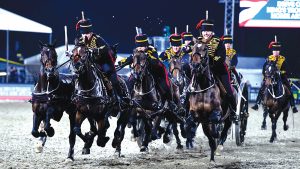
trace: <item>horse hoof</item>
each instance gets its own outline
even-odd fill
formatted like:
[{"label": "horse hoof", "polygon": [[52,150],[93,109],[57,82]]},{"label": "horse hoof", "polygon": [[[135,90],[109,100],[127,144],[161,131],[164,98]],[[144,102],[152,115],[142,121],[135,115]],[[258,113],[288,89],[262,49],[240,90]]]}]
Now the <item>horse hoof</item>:
[{"label": "horse hoof", "polygon": [[38,141],[35,146],[35,152],[38,153],[42,153],[43,151],[43,146],[41,141]]},{"label": "horse hoof", "polygon": [[47,136],[52,137],[54,136],[55,132],[53,127],[48,127],[50,128],[45,130],[47,134]]},{"label": "horse hoof", "polygon": [[35,136],[33,137],[38,138],[40,135],[41,134],[37,131],[33,131],[31,132],[32,136]]},{"label": "horse hoof", "polygon": [[267,130],[267,127],[263,125],[261,126],[261,130]]},{"label": "horse hoof", "polygon": [[287,131],[289,128],[289,126],[288,125],[284,125],[283,129],[285,130],[283,131]]},{"label": "horse hoof", "polygon": [[97,145],[101,147],[105,147],[106,143],[109,141],[109,137],[101,137],[103,138],[98,138],[97,143]]},{"label": "horse hoof", "polygon": [[148,151],[148,147],[146,146],[142,146],[140,150],[140,152],[147,152]]},{"label": "horse hoof", "polygon": [[114,153],[114,157],[120,158],[121,156],[121,151],[120,150],[116,150]]},{"label": "horse hoof", "polygon": [[181,144],[178,144],[176,148],[176,149],[180,150],[184,148],[183,147]]},{"label": "horse hoof", "polygon": [[69,157],[63,162],[66,163],[71,163],[75,160],[73,158],[69,158]]},{"label": "horse hoof", "polygon": [[74,160],[74,158],[73,157],[69,157],[64,161],[69,162],[73,162]]},{"label": "horse hoof", "polygon": [[112,142],[112,147],[115,148],[117,147],[118,143],[117,139],[115,137]]},{"label": "horse hoof", "polygon": [[168,142],[169,144],[170,140],[169,136],[165,134],[163,138],[163,143],[167,144]]},{"label": "horse hoof", "polygon": [[151,140],[155,140],[160,139],[159,135],[156,133],[152,133],[151,136]]},{"label": "horse hoof", "polygon": [[83,148],[82,151],[82,155],[85,155],[90,154],[90,149],[88,148]]}]

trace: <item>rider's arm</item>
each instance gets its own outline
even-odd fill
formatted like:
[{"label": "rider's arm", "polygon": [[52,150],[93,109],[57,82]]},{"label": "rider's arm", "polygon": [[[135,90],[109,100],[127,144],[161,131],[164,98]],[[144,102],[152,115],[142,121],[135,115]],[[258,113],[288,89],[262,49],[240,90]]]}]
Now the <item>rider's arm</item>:
[{"label": "rider's arm", "polygon": [[226,50],[224,46],[222,41],[220,41],[217,48],[215,52],[215,55],[214,60],[218,61],[225,62],[226,58]]},{"label": "rider's arm", "polygon": [[236,67],[238,63],[238,61],[237,54],[235,53],[231,60],[231,66]]},{"label": "rider's arm", "polygon": [[159,60],[163,61],[169,58],[167,57],[165,52],[162,52],[159,56]]},{"label": "rider's arm", "polygon": [[119,66],[124,66],[129,65],[133,63],[133,55],[130,55],[129,57],[121,59],[118,63]]}]

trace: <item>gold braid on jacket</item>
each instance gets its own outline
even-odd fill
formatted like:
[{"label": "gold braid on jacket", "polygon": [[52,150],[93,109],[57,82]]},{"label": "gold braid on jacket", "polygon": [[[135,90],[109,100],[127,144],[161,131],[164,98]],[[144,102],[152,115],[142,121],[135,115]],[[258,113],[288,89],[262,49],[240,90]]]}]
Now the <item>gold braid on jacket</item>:
[{"label": "gold braid on jacket", "polygon": [[233,58],[236,53],[236,50],[235,50],[231,48],[229,49],[227,49],[226,52],[226,56],[230,58],[230,60]]},{"label": "gold braid on jacket", "polygon": [[269,55],[271,56],[268,56],[268,60],[271,61],[276,61],[276,65],[277,69],[281,71],[282,74],[286,73],[286,70],[281,70],[282,66],[282,65],[284,62],[285,61],[285,57],[281,55],[280,55],[277,57],[273,55]]}]

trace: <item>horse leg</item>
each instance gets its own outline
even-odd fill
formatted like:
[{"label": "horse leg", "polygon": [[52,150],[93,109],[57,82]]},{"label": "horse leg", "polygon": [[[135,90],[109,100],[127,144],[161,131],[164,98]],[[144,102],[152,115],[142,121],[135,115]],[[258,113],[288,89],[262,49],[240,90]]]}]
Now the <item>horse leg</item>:
[{"label": "horse leg", "polygon": [[163,116],[157,116],[154,120],[154,124],[151,134],[151,139],[154,140],[159,139],[161,136],[158,135],[158,129],[160,126],[161,121],[162,117]]},{"label": "horse leg", "polygon": [[175,148],[179,149],[183,149],[183,146],[181,145],[181,141],[179,137],[179,133],[177,128],[177,124],[175,121],[173,124],[172,122],[173,132],[174,134],[176,139],[177,147]]},{"label": "horse leg", "polygon": [[35,148],[35,152],[37,153],[41,153],[43,149],[43,147],[46,141],[47,136],[46,135],[44,131],[40,132],[38,128],[40,128],[38,127],[42,124],[41,121],[42,121],[40,117],[39,119],[34,111],[33,118],[33,126],[31,134],[32,132],[32,134],[35,138],[40,137],[38,142],[36,142]]},{"label": "horse leg", "polygon": [[270,143],[273,143],[277,138],[276,130],[277,124],[277,119],[278,119],[276,115],[273,113],[271,114],[270,112],[270,116],[272,124],[272,134],[270,139]]},{"label": "horse leg", "polygon": [[42,119],[38,117],[34,111],[33,116],[33,127],[31,132],[32,136],[36,137],[34,138],[46,136],[45,133],[41,133],[38,131],[39,125],[40,125],[42,120],[40,120]]},{"label": "horse leg", "polygon": [[77,111],[75,119],[75,122],[73,130],[75,134],[81,138],[84,142],[87,142],[88,141],[86,137],[82,134],[81,130],[81,126],[84,119],[86,118],[81,112]]},{"label": "horse leg", "polygon": [[289,128],[290,127],[286,124],[288,116],[288,110],[289,109],[283,111],[283,118],[284,126],[283,127],[284,131],[287,131]]},{"label": "horse leg", "polygon": [[185,126],[186,136],[186,148],[188,149],[193,148],[193,137],[195,136],[192,130],[196,128],[196,124],[195,124],[193,116],[192,117],[191,112],[188,118],[187,118]]},{"label": "horse leg", "polygon": [[181,136],[184,138],[186,138],[186,132],[184,126],[184,122],[180,122],[180,124]]},{"label": "horse leg", "polygon": [[140,152],[144,152],[148,151],[148,145],[150,141],[151,137],[151,132],[153,125],[152,127],[152,123],[151,120],[144,118],[143,119],[145,123],[145,128],[144,126],[145,134],[143,140],[142,146],[140,150]]},{"label": "horse leg", "polygon": [[167,127],[166,126],[166,130],[163,137],[163,143],[167,144],[168,143],[170,142],[171,128],[173,125],[169,120]]},{"label": "horse leg", "polygon": [[228,135],[228,131],[232,124],[232,123],[228,117],[224,122],[225,123],[224,126],[223,130],[222,130],[220,138],[217,144],[218,144],[217,149],[215,153],[215,155],[221,155],[221,151],[223,150],[223,144],[224,144],[226,140]]},{"label": "horse leg", "polygon": [[69,143],[70,147],[69,148],[68,156],[67,158],[73,161],[74,161],[74,148],[76,139],[76,135],[73,129],[74,129],[75,123],[75,112],[67,112],[69,115],[70,128],[69,139]]},{"label": "horse leg", "polygon": [[137,128],[137,118],[136,114],[131,114],[129,118],[129,122],[132,126],[132,129],[131,134],[132,132],[131,140],[134,141],[135,141],[138,136],[139,138],[139,132]]},{"label": "horse leg", "polygon": [[116,148],[116,152],[119,158],[120,156],[121,158],[121,144],[124,137],[125,132],[125,128],[128,122],[128,114],[130,113],[126,112],[122,112],[121,111],[120,116],[117,122],[117,128],[115,130],[114,134],[114,138],[112,142],[112,147],[115,148]]},{"label": "horse leg", "polygon": [[209,125],[212,125],[210,124],[206,123],[208,124],[202,124],[202,128],[204,133],[207,137],[209,141],[209,144],[211,151],[210,161],[215,161],[214,158],[214,153],[216,149],[216,141],[210,133],[212,133],[211,128]]},{"label": "horse leg", "polygon": [[105,147],[106,143],[108,142],[110,138],[106,136],[106,133],[109,126],[109,123],[107,117],[102,117],[97,120],[98,128],[98,132],[97,145],[101,147]]},{"label": "horse leg", "polygon": [[54,136],[55,132],[53,128],[54,127],[51,127],[50,121],[53,117],[54,115],[54,111],[55,111],[53,107],[48,106],[46,113],[45,126],[45,131],[47,135],[47,136],[51,137]]},{"label": "horse leg", "polygon": [[90,149],[92,145],[97,132],[96,121],[94,119],[90,118],[88,118],[88,119],[90,126],[90,131],[86,133],[84,134],[86,135],[84,135],[87,140],[87,143],[86,141],[82,150],[82,154],[90,154]]},{"label": "horse leg", "polygon": [[268,114],[268,110],[266,106],[264,106],[263,120],[261,128],[261,130],[266,130],[267,128],[266,123],[266,119]]}]

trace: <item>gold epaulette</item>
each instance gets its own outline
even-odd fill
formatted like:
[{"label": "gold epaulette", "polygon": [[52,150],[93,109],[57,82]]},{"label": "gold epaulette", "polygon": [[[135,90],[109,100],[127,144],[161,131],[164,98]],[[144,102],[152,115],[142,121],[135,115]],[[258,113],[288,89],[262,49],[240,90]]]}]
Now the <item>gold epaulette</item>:
[{"label": "gold epaulette", "polygon": [[157,51],[156,50],[153,46],[148,46],[148,50],[146,52],[150,58],[154,59],[158,59],[154,56],[153,57],[153,53]]},{"label": "gold epaulette", "polygon": [[236,53],[236,50],[231,48],[229,49],[227,49],[226,52],[226,56],[230,58],[231,60]]},{"label": "gold epaulette", "polygon": [[121,63],[125,63],[127,59],[128,58],[124,58],[120,60]]},{"label": "gold epaulette", "polygon": [[[285,57],[281,55],[280,55],[277,57],[273,55],[269,55],[271,56],[268,56],[268,60],[271,61],[276,61],[276,65],[279,71],[280,69],[281,71],[281,69],[282,65],[285,60]],[[284,73],[286,72],[282,72]],[[285,70],[282,70],[283,71]]]}]

